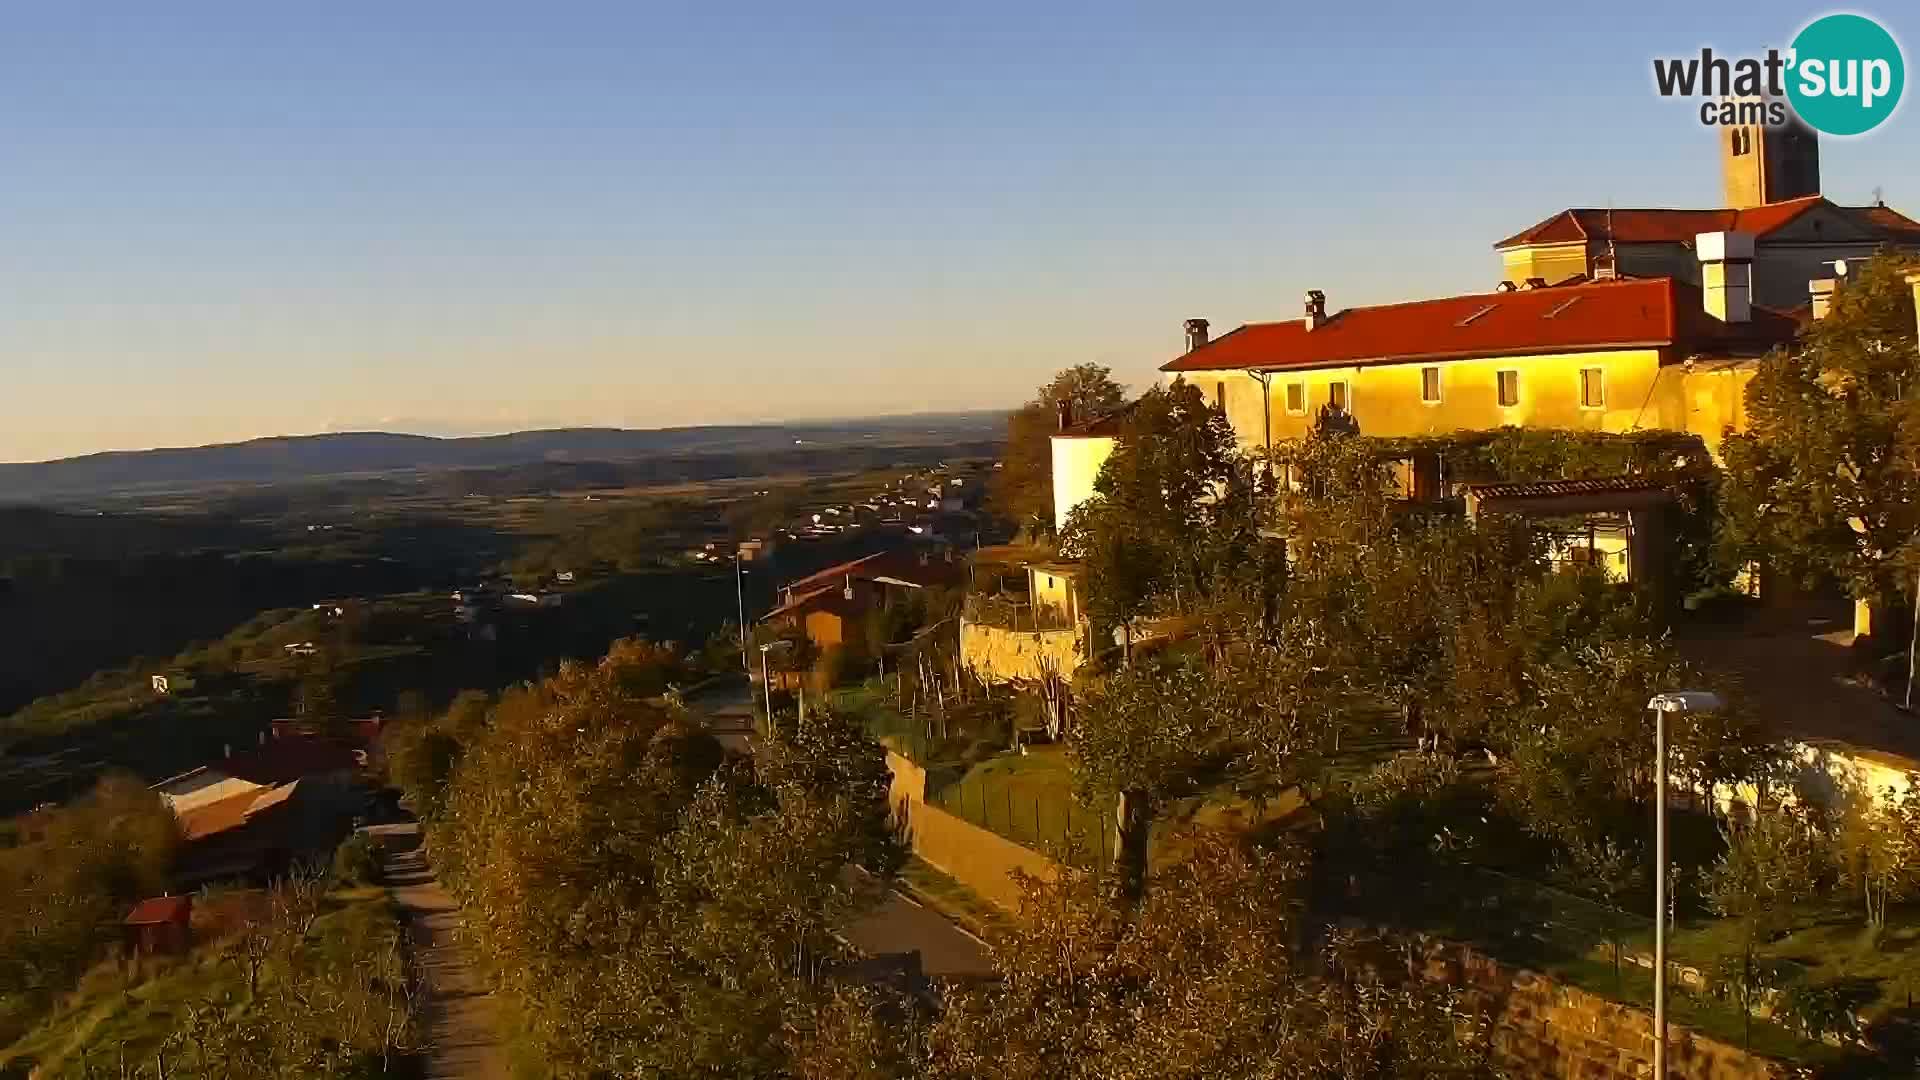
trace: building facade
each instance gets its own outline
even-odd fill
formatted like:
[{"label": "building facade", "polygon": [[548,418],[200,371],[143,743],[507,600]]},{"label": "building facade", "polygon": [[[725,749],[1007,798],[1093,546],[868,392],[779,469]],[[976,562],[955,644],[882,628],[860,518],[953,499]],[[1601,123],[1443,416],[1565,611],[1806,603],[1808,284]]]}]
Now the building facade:
[{"label": "building facade", "polygon": [[[1920,223],[1883,205],[1845,208],[1818,195],[1818,145],[1811,133],[1743,128],[1720,145],[1727,207],[1704,209],[1567,209],[1497,244],[1504,276],[1490,292],[1331,311],[1319,290],[1307,293],[1301,319],[1244,325],[1215,339],[1205,319],[1186,320],[1186,351],[1160,368],[1168,379],[1190,382],[1227,416],[1243,449],[1257,449],[1307,434],[1324,411],[1344,415],[1365,435],[1403,438],[1514,426],[1616,433],[1660,429],[1697,434],[1715,453],[1725,432],[1745,429],[1744,395],[1761,355],[1792,340],[1805,321],[1822,316],[1847,263],[1886,249],[1920,251]],[[1119,432],[1115,417],[1063,428],[1052,440],[1056,526],[1087,498]]]}]

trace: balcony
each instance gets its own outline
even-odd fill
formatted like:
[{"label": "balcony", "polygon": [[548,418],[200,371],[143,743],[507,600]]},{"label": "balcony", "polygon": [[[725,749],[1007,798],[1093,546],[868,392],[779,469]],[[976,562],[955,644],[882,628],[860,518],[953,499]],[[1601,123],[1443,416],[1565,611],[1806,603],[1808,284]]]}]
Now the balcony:
[{"label": "balcony", "polygon": [[963,616],[967,622],[1018,632],[1032,632],[1070,630],[1075,628],[1065,610],[1056,605],[1034,605],[1024,599],[1007,596],[994,596],[976,594],[966,597],[963,608]]}]

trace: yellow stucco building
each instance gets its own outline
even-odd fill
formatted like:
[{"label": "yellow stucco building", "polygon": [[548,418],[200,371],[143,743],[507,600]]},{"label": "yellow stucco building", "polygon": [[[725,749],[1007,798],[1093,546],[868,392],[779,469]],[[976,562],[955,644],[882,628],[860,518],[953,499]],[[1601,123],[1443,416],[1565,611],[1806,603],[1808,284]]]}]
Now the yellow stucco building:
[{"label": "yellow stucco building", "polygon": [[[1514,426],[1622,433],[1650,428],[1692,432],[1715,449],[1726,430],[1743,428],[1744,391],[1758,357],[1796,334],[1800,317],[1752,305],[1745,285],[1752,240],[1737,233],[1699,238],[1706,288],[1669,278],[1603,280],[1520,288],[1328,313],[1323,295],[1309,292],[1302,319],[1247,325],[1213,339],[1204,320],[1187,321],[1187,352],[1161,367],[1168,380],[1185,379],[1225,413],[1244,449],[1258,449],[1307,434],[1323,411],[1346,414],[1366,436],[1405,437]],[[1054,489],[1057,522],[1087,497],[1118,432],[1118,421],[1108,418],[1063,431],[1054,437]]]},{"label": "yellow stucco building", "polygon": [[[1716,452],[1724,431],[1745,429],[1744,391],[1760,354],[1791,339],[1799,324],[1822,315],[1847,264],[1888,248],[1920,252],[1920,223],[1883,204],[1843,207],[1820,195],[1818,141],[1804,128],[1739,127],[1725,130],[1718,146],[1726,206],[1700,209],[1652,208],[1565,209],[1496,244],[1504,277],[1491,292],[1330,312],[1320,292],[1308,292],[1302,319],[1246,325],[1214,339],[1204,319],[1186,321],[1186,353],[1161,367],[1168,379],[1185,379],[1225,411],[1243,447],[1256,448],[1305,434],[1324,408],[1347,413],[1367,436],[1418,436],[1515,426],[1613,432],[1660,429],[1697,433]],[[1087,497],[1120,427],[1111,417],[1064,429],[1053,440],[1055,524]]]}]

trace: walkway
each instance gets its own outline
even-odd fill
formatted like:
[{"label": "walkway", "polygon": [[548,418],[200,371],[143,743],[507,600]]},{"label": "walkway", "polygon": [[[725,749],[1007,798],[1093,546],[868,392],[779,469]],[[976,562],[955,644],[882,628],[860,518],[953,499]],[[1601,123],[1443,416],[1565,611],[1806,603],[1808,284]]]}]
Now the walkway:
[{"label": "walkway", "polygon": [[455,934],[460,923],[459,906],[437,881],[422,849],[418,824],[371,826],[367,831],[382,838],[385,852],[383,878],[408,927],[416,961],[423,983],[422,1027],[428,1048],[425,1075],[432,1080],[507,1080],[510,1071],[498,1033],[494,1001],[472,959]]}]

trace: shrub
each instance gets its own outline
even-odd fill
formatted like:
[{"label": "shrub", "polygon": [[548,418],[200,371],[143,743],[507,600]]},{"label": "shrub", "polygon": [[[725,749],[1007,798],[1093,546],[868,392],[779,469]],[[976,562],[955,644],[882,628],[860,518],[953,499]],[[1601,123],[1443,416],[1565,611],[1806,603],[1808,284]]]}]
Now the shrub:
[{"label": "shrub", "polygon": [[379,875],[379,852],[377,842],[365,832],[356,832],[336,848],[332,864],[332,874],[337,882],[347,885],[365,885],[375,883]]}]

